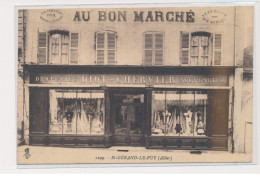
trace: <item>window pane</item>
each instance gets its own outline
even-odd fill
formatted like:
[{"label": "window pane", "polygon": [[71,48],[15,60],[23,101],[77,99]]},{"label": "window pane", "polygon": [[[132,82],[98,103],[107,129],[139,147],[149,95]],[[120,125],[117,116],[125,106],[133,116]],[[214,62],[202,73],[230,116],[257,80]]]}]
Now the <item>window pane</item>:
[{"label": "window pane", "polygon": [[199,46],[199,36],[192,36],[191,42],[191,46]]},{"label": "window pane", "polygon": [[177,124],[179,128],[175,131],[181,135],[179,136],[191,136],[193,135],[194,123],[194,117],[193,119],[194,113],[193,114],[194,108],[194,92],[192,91],[182,91],[180,95],[180,103],[179,101],[180,113],[179,111],[180,117],[178,122],[177,120]]},{"label": "window pane", "polygon": [[207,115],[207,111],[208,97],[207,93],[200,91],[196,91],[195,98],[195,105],[194,122],[194,136],[206,136],[206,129]]},{"label": "window pane", "polygon": [[61,92],[57,92],[54,90],[50,90],[49,98],[50,102],[49,119],[49,134],[62,134],[62,123],[63,105],[63,100],[59,97],[62,97],[62,93]]},{"label": "window pane", "polygon": [[198,56],[192,56],[191,59],[191,66],[197,66],[198,64],[198,58],[199,60]]},{"label": "window pane", "polygon": [[50,90],[50,113],[49,134],[75,134],[96,135],[100,135],[104,134],[104,91],[89,91],[85,92],[73,90],[67,91],[66,92],[62,91],[58,92],[55,90]]},{"label": "window pane", "polygon": [[179,108],[180,94],[176,91],[166,91],[166,105],[165,122],[166,120],[165,127],[165,135],[172,136],[180,135],[179,134],[179,130],[180,126],[176,124],[179,124],[180,116],[180,106]]},{"label": "window pane", "polygon": [[202,56],[203,62],[204,67],[205,66],[209,66],[210,64],[208,57],[209,56],[204,56],[203,58]]},{"label": "window pane", "polygon": [[[73,98],[76,94],[75,92],[64,92],[64,98],[63,100],[64,104],[63,121],[63,134],[76,134],[76,122],[78,117],[77,108],[77,103],[76,98]],[[72,97],[71,99],[70,97],[71,95]]]},{"label": "window pane", "polygon": [[50,63],[55,64],[59,64],[61,62],[60,55],[60,35],[58,34],[53,34],[50,39],[51,51]]},{"label": "window pane", "polygon": [[191,56],[198,56],[199,54],[199,47],[191,47]]},{"label": "window pane", "polygon": [[201,46],[206,47],[204,46],[208,46],[208,39],[210,39],[206,36],[202,36],[201,39]]},{"label": "window pane", "polygon": [[143,110],[142,106],[135,106],[129,105],[128,107],[129,115],[128,113],[129,117],[130,129],[130,134],[140,134],[142,129],[142,122],[143,114]]},{"label": "window pane", "polygon": [[128,107],[123,105],[118,105],[116,106],[115,125],[115,134],[127,134],[127,121]]},{"label": "window pane", "polygon": [[[93,110],[94,110],[93,117],[91,124],[91,135],[100,135],[104,134],[104,98],[96,98],[95,100],[94,98],[92,103],[94,107]],[[94,92],[93,96],[95,94]]]},{"label": "window pane", "polygon": [[152,97],[152,120],[151,125],[152,129],[152,136],[187,136],[191,137],[196,136],[206,136],[207,109],[208,100],[208,96],[206,92],[200,91],[154,91]]},{"label": "window pane", "polygon": [[[87,106],[87,100],[85,99],[81,99],[80,101],[79,99],[80,107],[80,113],[79,117],[77,121],[77,134],[84,134],[89,135],[90,133],[90,128],[91,122],[90,124],[91,120],[90,113],[86,111],[88,110],[87,108],[88,104]],[[82,96],[85,96],[83,95],[85,94],[81,93]]]},{"label": "window pane", "polygon": [[202,55],[204,55],[204,56],[209,54],[209,48],[210,47],[206,46],[202,48],[202,52],[203,50]]},{"label": "window pane", "polygon": [[155,136],[163,136],[165,132],[165,124],[166,120],[165,111],[165,91],[154,91],[152,94],[152,125],[151,123],[152,131],[152,135]]},{"label": "window pane", "polygon": [[101,134],[104,134],[104,93],[103,91],[88,91],[86,92],[81,92],[77,94],[78,100],[80,104],[80,117],[79,115],[77,126],[78,134],[103,135]]}]

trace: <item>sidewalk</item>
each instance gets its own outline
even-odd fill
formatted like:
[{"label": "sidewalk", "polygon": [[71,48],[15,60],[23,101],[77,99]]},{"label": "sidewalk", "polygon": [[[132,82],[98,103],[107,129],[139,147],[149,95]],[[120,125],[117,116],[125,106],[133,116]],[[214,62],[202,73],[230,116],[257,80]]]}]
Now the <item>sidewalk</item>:
[{"label": "sidewalk", "polygon": [[[145,149],[145,147],[131,147],[127,146],[121,147],[117,146],[109,148],[77,148],[55,147],[29,146],[26,145],[17,147],[17,160],[18,164],[44,164],[77,163],[81,164],[82,163],[140,163],[150,163],[157,162],[155,163],[192,162],[246,162],[250,162],[252,158],[251,154],[239,153],[234,153],[219,151],[204,151],[200,154],[192,154],[187,150],[171,150]],[[26,156],[25,149],[29,147],[29,152]]]}]

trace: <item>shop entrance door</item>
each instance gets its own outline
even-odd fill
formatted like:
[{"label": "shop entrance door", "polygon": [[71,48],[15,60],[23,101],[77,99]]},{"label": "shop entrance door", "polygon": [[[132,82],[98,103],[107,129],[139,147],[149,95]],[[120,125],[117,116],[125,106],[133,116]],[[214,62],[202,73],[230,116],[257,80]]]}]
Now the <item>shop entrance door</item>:
[{"label": "shop entrance door", "polygon": [[144,95],[142,94],[115,94],[114,97],[114,120],[113,125],[114,123],[113,145],[122,146],[142,146],[144,141],[143,142],[144,136],[144,128],[143,130],[144,124]]}]

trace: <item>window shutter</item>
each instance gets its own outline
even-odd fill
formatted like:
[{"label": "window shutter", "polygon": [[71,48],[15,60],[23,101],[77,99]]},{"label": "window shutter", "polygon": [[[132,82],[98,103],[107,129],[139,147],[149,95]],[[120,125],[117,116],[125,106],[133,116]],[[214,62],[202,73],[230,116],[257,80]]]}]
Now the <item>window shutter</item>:
[{"label": "window shutter", "polygon": [[105,34],[104,32],[102,33],[96,33],[96,64],[104,64],[105,56]]},{"label": "window shutter", "polygon": [[190,64],[189,63],[189,33],[185,32],[181,32],[181,64],[186,65]]},{"label": "window shutter", "polygon": [[221,65],[222,55],[222,35],[220,34],[215,34],[214,41],[214,65]]},{"label": "window shutter", "polygon": [[78,64],[79,50],[79,33],[71,33],[70,46],[70,63],[74,64]]},{"label": "window shutter", "polygon": [[155,34],[155,65],[162,65],[163,63],[163,34]]},{"label": "window shutter", "polygon": [[144,65],[152,65],[153,57],[153,34],[146,34],[144,35],[145,40],[144,61]]},{"label": "window shutter", "polygon": [[116,64],[116,33],[112,32],[108,32],[107,35],[107,63],[110,64]]},{"label": "window shutter", "polygon": [[38,53],[37,55],[38,59],[38,63],[47,63],[47,32],[38,32]]}]

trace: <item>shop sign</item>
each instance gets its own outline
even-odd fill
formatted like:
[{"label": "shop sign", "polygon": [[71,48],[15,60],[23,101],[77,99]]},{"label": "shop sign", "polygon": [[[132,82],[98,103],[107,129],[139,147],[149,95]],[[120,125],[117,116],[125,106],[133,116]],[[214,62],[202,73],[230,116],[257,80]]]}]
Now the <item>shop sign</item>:
[{"label": "shop sign", "polygon": [[48,9],[50,10],[46,10],[42,12],[41,13],[40,17],[43,21],[47,22],[52,23],[60,21],[63,17],[63,13],[61,11],[53,9]]},{"label": "shop sign", "polygon": [[193,86],[228,86],[228,76],[222,75],[212,75],[208,76],[204,75],[131,75],[125,75],[119,74],[121,75],[107,74],[41,74],[34,76],[31,80],[31,84],[71,84],[99,85],[103,86],[110,85],[129,85],[130,88],[132,84],[133,85],[144,85],[149,86],[158,85]]},{"label": "shop sign", "polygon": [[[187,11],[169,11],[165,12],[161,11],[150,11],[146,12],[142,11],[133,11],[133,13],[131,13],[131,16],[134,16],[134,22],[180,22],[185,23],[183,22],[190,23],[194,23],[195,21],[195,14],[196,13],[191,10]],[[106,22],[104,21],[111,22],[129,22],[128,18],[127,11],[108,11],[110,12],[102,11],[98,11],[98,19],[96,19],[100,22]],[[88,22],[91,18],[91,11],[76,11],[74,16],[73,21],[77,22],[79,21],[83,21]]]},{"label": "shop sign", "polygon": [[224,23],[225,19],[226,21],[227,14],[224,12],[220,10],[207,10],[209,11],[205,11],[202,15],[202,20],[207,23],[210,24],[217,24]]}]

